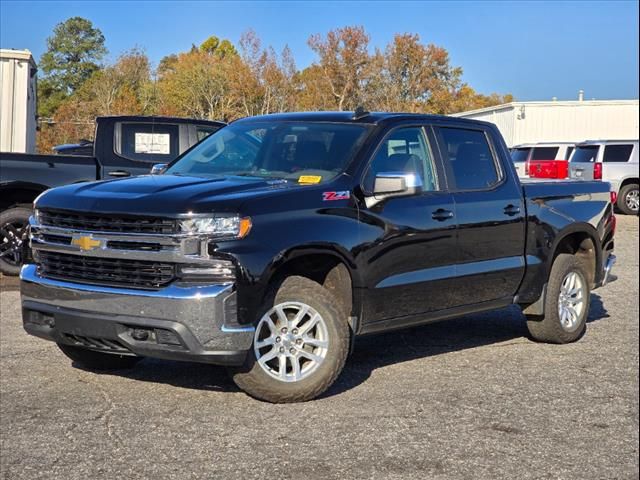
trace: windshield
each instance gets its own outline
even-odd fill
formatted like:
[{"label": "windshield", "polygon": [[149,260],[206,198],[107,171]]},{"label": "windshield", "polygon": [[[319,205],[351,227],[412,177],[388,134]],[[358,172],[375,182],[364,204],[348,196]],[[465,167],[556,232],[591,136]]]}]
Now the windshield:
[{"label": "windshield", "polygon": [[233,175],[283,179],[304,183],[320,183],[331,179],[343,172],[356,150],[365,138],[368,128],[362,125],[312,122],[242,122],[227,126],[208,137],[168,168],[166,174],[205,176]]},{"label": "windshield", "polygon": [[571,162],[588,163],[593,163],[596,159],[598,152],[599,146],[596,145],[592,146],[580,146],[576,147],[570,159]]},{"label": "windshield", "polygon": [[525,162],[527,159],[528,155],[530,151],[530,148],[517,148],[512,150],[511,154],[512,160],[515,163]]}]

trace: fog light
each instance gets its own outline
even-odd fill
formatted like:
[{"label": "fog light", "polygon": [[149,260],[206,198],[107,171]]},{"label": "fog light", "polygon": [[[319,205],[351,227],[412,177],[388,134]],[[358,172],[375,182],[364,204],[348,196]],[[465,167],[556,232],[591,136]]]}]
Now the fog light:
[{"label": "fog light", "polygon": [[201,281],[224,282],[233,282],[235,278],[235,266],[231,261],[219,259],[212,264],[199,266],[189,265],[181,266],[179,270],[181,279],[185,281]]},{"label": "fog light", "polygon": [[137,341],[144,341],[148,340],[149,336],[149,331],[144,329],[133,329],[132,333],[131,334],[132,338]]}]

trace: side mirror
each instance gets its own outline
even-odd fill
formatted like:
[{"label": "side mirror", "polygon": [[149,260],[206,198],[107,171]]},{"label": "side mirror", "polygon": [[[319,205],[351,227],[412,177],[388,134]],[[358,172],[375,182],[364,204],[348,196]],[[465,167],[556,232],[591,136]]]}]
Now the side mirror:
[{"label": "side mirror", "polygon": [[374,183],[373,195],[366,199],[367,206],[371,207],[385,199],[394,197],[409,196],[419,192],[422,187],[422,182],[419,176],[413,173],[397,172],[383,172],[376,175]]},{"label": "side mirror", "polygon": [[165,163],[161,163],[159,164],[154,164],[151,169],[150,174],[155,175],[162,174],[168,165]]}]

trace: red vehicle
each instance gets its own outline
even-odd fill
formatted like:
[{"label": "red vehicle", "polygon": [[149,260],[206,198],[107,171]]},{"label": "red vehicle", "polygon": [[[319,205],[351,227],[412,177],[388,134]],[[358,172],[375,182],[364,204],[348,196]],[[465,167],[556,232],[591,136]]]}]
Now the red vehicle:
[{"label": "red vehicle", "polygon": [[563,179],[569,176],[568,160],[572,152],[575,145],[574,143],[553,142],[553,143],[522,144],[511,149],[512,159],[516,166],[516,170],[521,178],[540,178]]}]

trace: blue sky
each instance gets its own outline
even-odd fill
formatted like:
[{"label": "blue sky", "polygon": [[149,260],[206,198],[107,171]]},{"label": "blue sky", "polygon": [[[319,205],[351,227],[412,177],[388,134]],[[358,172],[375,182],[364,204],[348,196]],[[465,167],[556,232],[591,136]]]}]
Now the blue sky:
[{"label": "blue sky", "polygon": [[90,19],[105,35],[111,58],[134,46],[142,47],[156,64],[164,55],[186,50],[194,43],[198,44],[212,34],[237,42],[242,32],[250,28],[254,29],[265,44],[280,50],[288,43],[300,68],[307,66],[316,58],[306,43],[310,35],[346,25],[363,25],[371,37],[372,47],[384,47],[396,33],[418,33],[425,43],[435,43],[448,49],[453,63],[463,67],[465,81],[480,92],[513,93],[519,100],[574,99],[579,89],[584,89],[586,98],[611,99],[638,98],[638,1],[510,2],[385,2],[292,2],[123,1],[0,1],[0,47],[5,48],[28,48],[38,59],[46,47],[46,40],[55,25],[76,14]]}]

